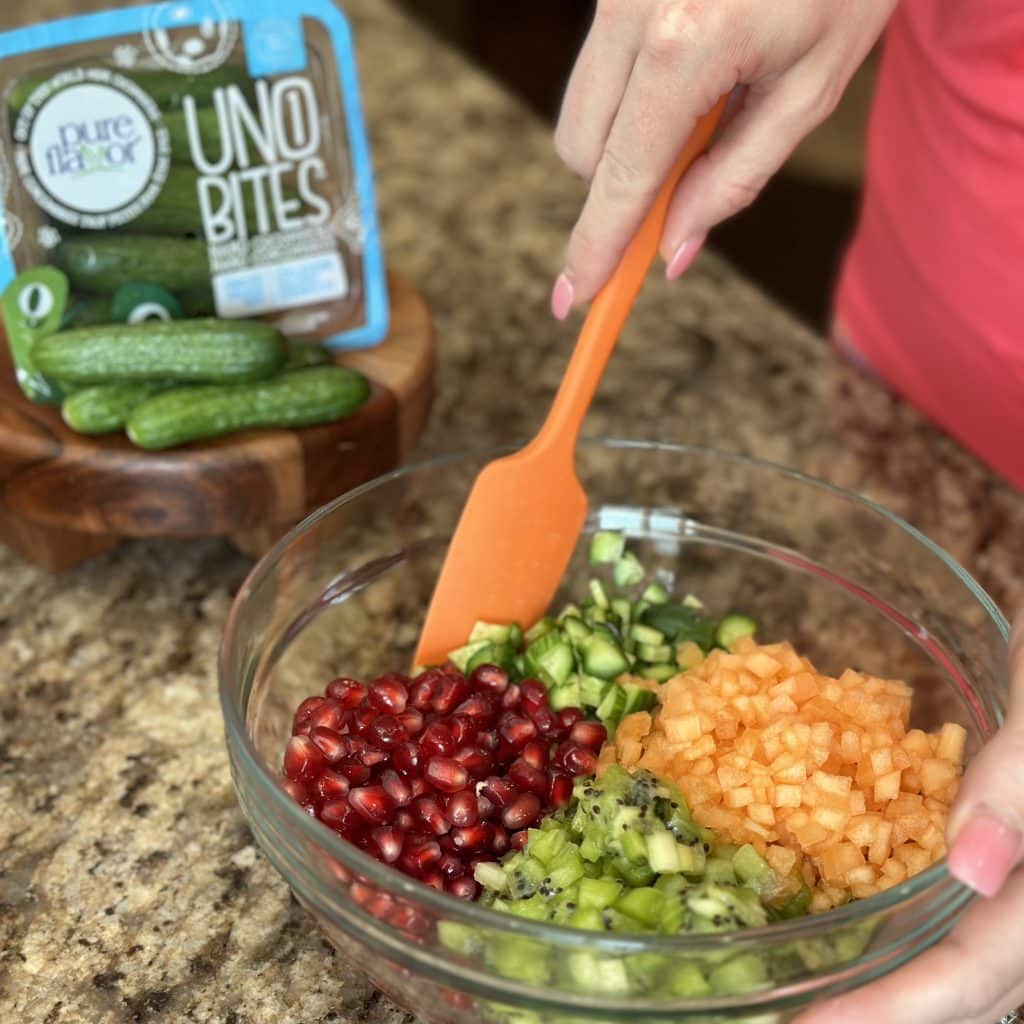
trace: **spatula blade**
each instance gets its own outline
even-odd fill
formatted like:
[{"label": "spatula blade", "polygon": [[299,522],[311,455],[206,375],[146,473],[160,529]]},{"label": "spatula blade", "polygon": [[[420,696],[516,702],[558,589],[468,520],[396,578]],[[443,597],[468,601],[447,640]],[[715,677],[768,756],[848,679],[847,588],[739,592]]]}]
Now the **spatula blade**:
[{"label": "spatula blade", "polygon": [[490,463],[477,478],[454,535],[428,611],[415,660],[416,665],[440,664],[453,649],[465,644],[475,621],[515,622],[526,629],[545,614],[559,586],[585,524],[588,504],[584,490],[573,472],[554,472],[543,454],[526,450]]}]

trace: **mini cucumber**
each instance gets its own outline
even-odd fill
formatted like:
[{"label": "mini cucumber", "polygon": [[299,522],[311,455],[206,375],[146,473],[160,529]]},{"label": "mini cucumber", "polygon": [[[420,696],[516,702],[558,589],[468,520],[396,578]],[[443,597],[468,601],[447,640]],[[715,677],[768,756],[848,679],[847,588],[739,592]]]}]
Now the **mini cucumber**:
[{"label": "mini cucumber", "polygon": [[173,385],[169,383],[127,383],[119,384],[98,385],[84,388],[65,399],[62,405],[62,417],[67,425],[80,434],[97,435],[114,432],[123,428],[130,412],[148,398],[162,390],[166,390]]},{"label": "mini cucumber", "polygon": [[210,268],[206,243],[200,240],[146,235],[99,234],[65,238],[52,252],[53,263],[64,271],[75,289],[93,295],[113,296],[122,285],[143,280],[158,285],[177,295],[182,292],[209,290]]},{"label": "mini cucumber", "polygon": [[267,381],[232,386],[205,386],[168,391],[151,398],[131,412],[127,425],[127,433],[132,442],[146,450],[160,450],[193,441],[215,437],[242,429],[261,427],[299,427],[337,420],[351,413],[365,401],[369,393],[368,383],[361,375],[342,367],[316,367],[285,374]]},{"label": "mini cucumber", "polygon": [[166,380],[219,383],[251,381],[266,377],[282,369],[288,356],[285,340],[274,327],[260,322],[203,319],[171,322],[161,321],[88,327],[46,336],[37,342],[32,352],[37,368],[46,376],[84,385],[136,381],[152,382]]}]

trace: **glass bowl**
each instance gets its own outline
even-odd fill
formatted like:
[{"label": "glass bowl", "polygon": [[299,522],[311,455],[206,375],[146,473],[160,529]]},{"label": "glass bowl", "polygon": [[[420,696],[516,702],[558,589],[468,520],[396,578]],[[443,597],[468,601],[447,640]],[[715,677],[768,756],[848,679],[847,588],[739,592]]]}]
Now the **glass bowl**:
[{"label": "glass bowl", "polygon": [[[460,511],[477,472],[501,451],[446,458],[400,470],[355,490],[307,518],[259,563],[240,590],[228,621],[220,661],[220,692],[234,781],[242,810],[259,845],[340,953],[390,996],[428,1022],[787,1021],[809,1003],[870,982],[930,947],[948,931],[971,898],[940,862],[898,887],[828,913],[739,933],[650,937],[590,933],[514,918],[438,893],[368,857],[306,813],[279,787],[281,759],[295,706],[340,673],[367,679],[409,665],[430,593]],[[759,618],[763,640],[789,639],[827,673],[850,667],[911,683],[915,693],[913,724],[927,729],[955,719],[969,731],[968,756],[1000,726],[1007,703],[1007,623],[989,597],[950,557],[906,523],[866,500],[773,465],[695,447],[603,440],[580,445],[577,466],[591,505],[586,531],[624,530],[641,559],[668,582],[701,596],[713,614],[738,608]],[[664,979],[691,976],[694,965],[712,979],[738,973],[717,969],[746,957],[745,990],[712,987],[698,998],[674,994]],[[568,572],[563,597],[578,592],[589,575],[585,535]]]}]

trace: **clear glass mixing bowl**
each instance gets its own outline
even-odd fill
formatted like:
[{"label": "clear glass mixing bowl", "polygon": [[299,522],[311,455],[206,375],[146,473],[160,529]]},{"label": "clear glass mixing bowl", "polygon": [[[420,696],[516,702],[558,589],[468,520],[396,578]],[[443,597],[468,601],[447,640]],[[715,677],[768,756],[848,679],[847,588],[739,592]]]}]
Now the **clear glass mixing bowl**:
[{"label": "clear glass mixing bowl", "polygon": [[[279,787],[281,757],[295,706],[339,674],[368,678],[407,666],[447,544],[475,475],[497,452],[484,452],[406,468],[360,488],[310,516],[259,563],[239,592],[227,625],[220,663],[220,690],[233,776],[242,809],[261,848],[342,955],[392,997],[427,1022],[786,1021],[810,1002],[868,983],[918,954],[946,934],[971,897],[940,862],[897,888],[823,915],[727,935],[660,937],[587,933],[505,916],[436,892],[366,856],[299,808]],[[868,501],[779,467],[709,450],[660,444],[606,441],[581,444],[577,464],[592,510],[586,530],[623,529],[643,561],[703,598],[713,613],[742,608],[760,619],[763,639],[788,639],[830,674],[848,667],[906,680],[915,688],[914,724],[928,729],[953,719],[968,728],[968,755],[1001,725],[1007,702],[1007,622],[976,582],[945,553],[904,522]],[[696,963],[708,974],[724,962],[745,955],[760,959],[765,980],[747,990],[684,1000],[652,989],[649,979]],[[565,595],[578,593],[588,573],[585,536],[565,580]],[[598,983],[575,981],[581,956],[598,965]]]}]

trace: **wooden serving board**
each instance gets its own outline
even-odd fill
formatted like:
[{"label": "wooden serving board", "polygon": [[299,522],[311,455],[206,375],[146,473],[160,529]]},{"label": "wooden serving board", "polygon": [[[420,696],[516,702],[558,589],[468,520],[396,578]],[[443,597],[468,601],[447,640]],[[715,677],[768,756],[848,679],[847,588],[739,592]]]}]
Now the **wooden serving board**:
[{"label": "wooden serving board", "polygon": [[430,314],[422,298],[402,279],[390,274],[391,325],[387,340],[373,349],[337,354],[336,363],[364,372],[372,384],[370,399],[353,415],[339,422],[297,430],[250,431],[163,452],[147,453],[133,446],[123,434],[92,438],[78,435],[63,423],[58,408],[31,403],[16,384],[7,346],[0,338],[0,540],[27,559],[52,571],[60,571],[131,537],[229,536],[246,552],[257,555],[312,510],[357,485],[394,468],[414,448],[424,428],[432,401],[435,340]]}]

